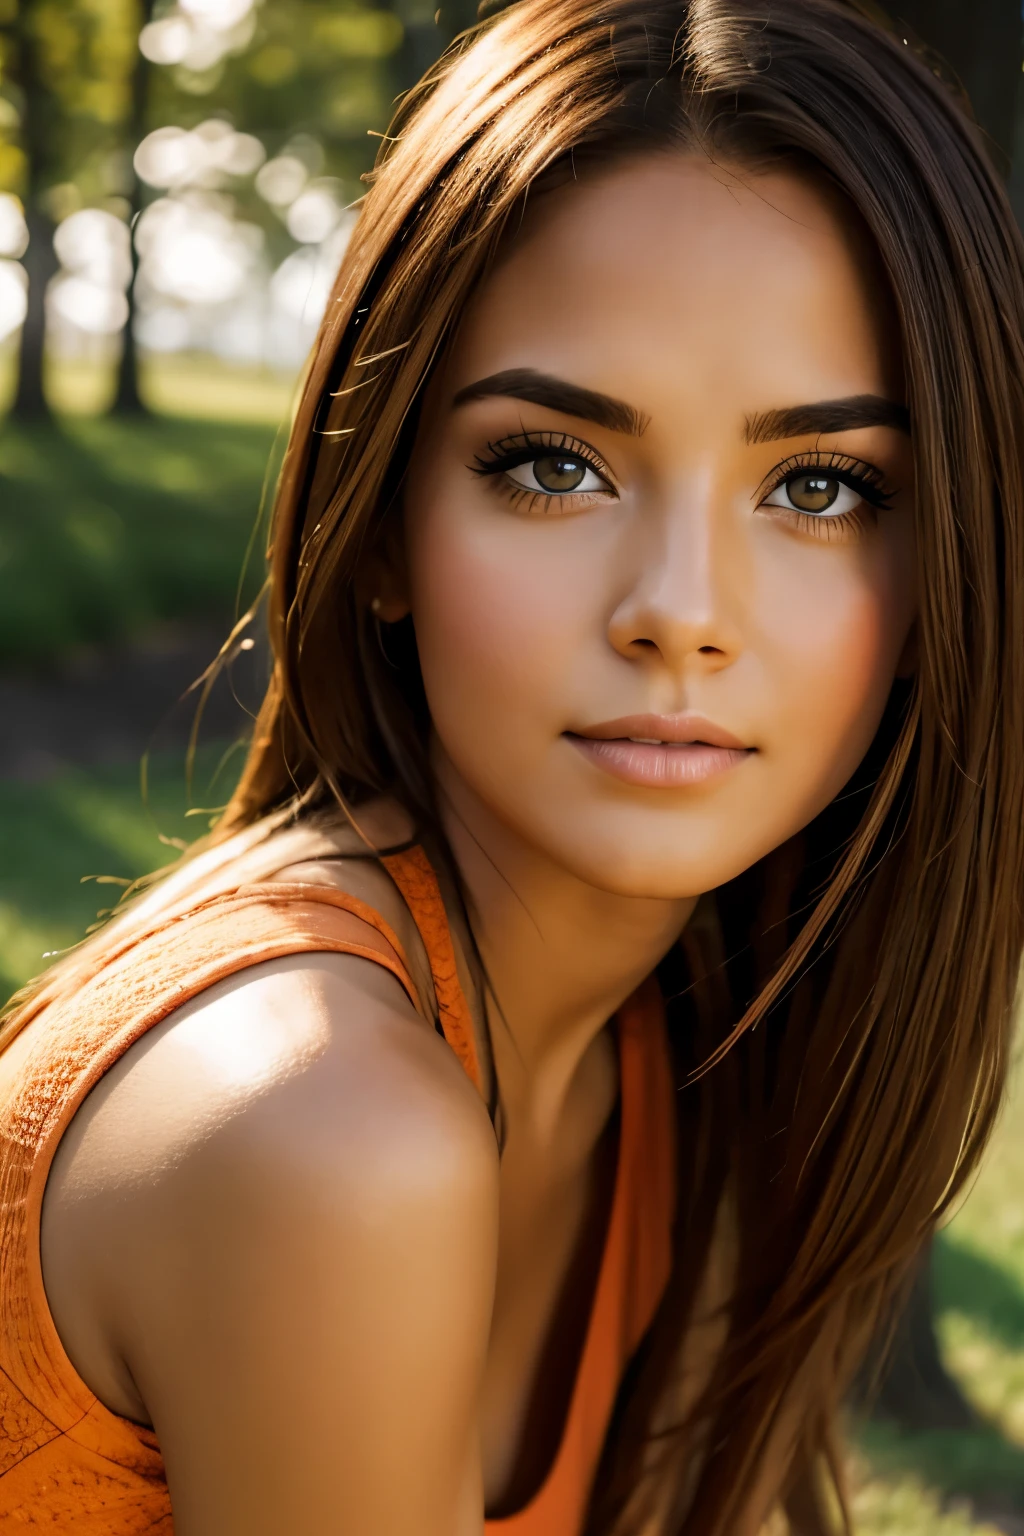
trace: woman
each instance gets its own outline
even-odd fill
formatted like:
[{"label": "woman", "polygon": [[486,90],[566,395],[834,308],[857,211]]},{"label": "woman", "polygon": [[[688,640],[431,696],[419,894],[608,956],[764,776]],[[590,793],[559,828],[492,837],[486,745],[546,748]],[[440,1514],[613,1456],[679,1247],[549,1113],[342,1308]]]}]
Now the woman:
[{"label": "woman", "polygon": [[1019,237],[971,122],[901,39],[835,0],[520,0],[405,101],[365,204],[308,372],[278,490],[269,595],[275,668],[239,788],[208,845],[42,980],[9,1017],[4,1058],[4,1514],[67,1531],[226,1536],[341,1531],[377,1536],[541,1536],[830,1530],[842,1474],[837,1414],[852,1373],[935,1222],[975,1165],[999,1104],[1022,937],[1022,293]]}]

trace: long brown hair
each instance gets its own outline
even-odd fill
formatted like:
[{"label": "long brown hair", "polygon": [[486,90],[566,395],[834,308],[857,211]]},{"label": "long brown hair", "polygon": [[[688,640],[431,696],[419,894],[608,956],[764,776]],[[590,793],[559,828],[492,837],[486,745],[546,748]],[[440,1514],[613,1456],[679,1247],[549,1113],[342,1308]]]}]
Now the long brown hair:
[{"label": "long brown hair", "polygon": [[[402,103],[376,169],[311,361],[280,479],[270,553],[269,618],[275,665],[242,778],[215,838],[389,793],[443,851],[426,750],[429,723],[410,620],[394,627],[383,655],[367,607],[363,561],[399,524],[403,474],[425,383],[529,193],[620,156],[681,149],[744,167],[788,166],[826,178],[854,206],[876,245],[900,322],[916,453],[920,607],[917,672],[912,684],[897,684],[876,742],[851,786],[807,831],[713,897],[715,921],[696,923],[663,971],[679,1068],[680,1192],[674,1275],[658,1318],[623,1386],[590,1511],[590,1531],[746,1536],[779,1504],[797,1531],[828,1530],[842,1479],[836,1427],[843,1393],[879,1319],[928,1233],[975,1166],[999,1105],[1024,929],[1024,485],[1024,299],[1020,241],[1003,192],[964,108],[913,50],[851,0],[523,0],[456,46]],[[736,1254],[711,1375],[693,1404],[678,1392],[681,1347],[727,1210]]]}]

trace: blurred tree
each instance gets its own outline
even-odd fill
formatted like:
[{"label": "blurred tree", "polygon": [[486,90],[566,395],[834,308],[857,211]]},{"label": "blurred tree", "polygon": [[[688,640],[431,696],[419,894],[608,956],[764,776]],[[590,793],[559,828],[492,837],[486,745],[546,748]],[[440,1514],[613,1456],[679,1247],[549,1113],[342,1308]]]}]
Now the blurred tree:
[{"label": "blurred tree", "polygon": [[10,59],[21,91],[21,145],[24,158],[20,179],[30,242],[23,261],[28,279],[27,312],[20,339],[18,387],[13,409],[16,418],[38,419],[49,414],[43,383],[46,289],[58,266],[53,246],[53,222],[45,201],[57,148],[55,129],[57,114],[45,62],[47,18],[41,9],[20,0],[15,16],[14,45]]},{"label": "blurred tree", "polygon": [[[85,203],[102,204],[123,215],[125,183],[123,126],[129,113],[131,71],[138,27],[132,0],[0,0],[0,187],[23,196],[30,239],[24,262],[28,278],[28,310],[21,338],[15,415],[41,417],[48,413],[43,383],[46,288],[59,268],[52,242],[56,221]],[[18,119],[18,145],[10,143],[12,108]]]},{"label": "blurred tree", "polygon": [[227,115],[236,126],[258,135],[273,155],[298,134],[314,139],[323,149],[323,172],[341,177],[356,195],[360,176],[372,162],[377,147],[367,130],[379,133],[385,127],[398,94],[414,83],[454,37],[477,19],[475,0],[394,0],[264,0],[251,13],[251,23],[234,47],[207,68],[197,69],[184,61],[152,72],[149,126],[174,123],[192,127],[213,112]]},{"label": "blurred tree", "polygon": [[[154,19],[183,25],[217,10],[216,0],[181,11],[172,0],[0,0],[0,187],[24,196],[32,239],[25,263],[30,277],[29,316],[24,329],[18,410],[27,415],[43,410],[42,361],[45,288],[56,269],[51,242],[55,222],[82,205],[101,205],[131,220],[147,195],[130,169],[133,148],[149,129],[169,124],[189,128],[218,115],[259,136],[271,156],[296,144],[312,178],[323,175],[340,179],[346,197],[355,197],[378,144],[366,131],[382,132],[397,96],[413,83],[449,41],[477,19],[476,0],[262,0],[251,6],[223,0],[222,47],[204,56],[201,49],[153,64],[138,49],[139,28]],[[1009,148],[1020,67],[1020,0],[888,0],[893,11],[948,60],[975,99],[981,120],[997,144]],[[230,182],[223,192],[265,230],[271,262],[282,260],[295,246],[284,222],[247,187]],[[129,330],[123,354],[117,392],[118,409],[138,410],[137,365]],[[506,0],[485,0],[484,11],[502,8]]]},{"label": "blurred tree", "polygon": [[1024,57],[1021,0],[917,0],[892,0],[892,13],[907,24],[917,36],[945,60],[972,100],[978,120],[1000,151],[1007,167],[1012,155],[1018,95]]},{"label": "blurred tree", "polygon": [[[148,196],[132,167],[133,150],[150,129],[168,124],[190,128],[218,115],[258,135],[271,155],[296,145],[311,174],[339,178],[348,197],[357,196],[378,144],[367,131],[383,131],[397,96],[417,79],[453,37],[476,20],[476,0],[388,0],[265,0],[251,8],[225,6],[238,16],[223,32],[220,53],[204,59],[200,51],[163,64],[146,59],[137,43],[143,26],[183,14],[167,0],[0,0],[0,188],[22,195],[31,237],[24,264],[29,278],[28,314],[21,339],[17,413],[26,416],[46,414],[43,362],[47,287],[58,270],[52,239],[57,222],[83,206],[103,206],[132,223]],[[294,245],[280,220],[247,189],[234,184],[226,191],[266,228],[272,261],[282,258]],[[114,409],[130,413],[141,409],[133,325],[129,321],[119,366]],[[134,310],[135,281],[128,297]]]},{"label": "blurred tree", "polygon": [[393,0],[388,7],[398,18],[403,27],[403,42],[396,60],[397,87],[399,91],[406,91],[420,79],[461,26],[448,20],[446,13],[448,7],[432,10],[428,0],[419,7]]},{"label": "blurred tree", "polygon": [[244,40],[205,69],[194,68],[185,61],[154,71],[151,87],[150,124],[194,126],[212,114],[224,114],[237,126],[259,135],[272,155],[299,134],[316,141],[323,151],[322,171],[342,178],[354,193],[374,151],[366,130],[384,128],[394,94],[400,88],[399,61],[406,35],[403,17],[390,7],[334,0],[266,0],[253,12]]},{"label": "blurred tree", "polygon": [[[136,324],[138,255],[133,238],[130,243],[132,274],[128,290],[128,316],[123,329],[116,388],[112,408],[114,415],[137,415],[145,413],[146,408],[140,392]],[[147,132],[151,64],[136,44],[131,75],[130,108],[125,126],[128,154],[132,154]],[[133,228],[142,209],[144,194],[140,178],[132,165],[129,180],[128,211],[129,228]],[[135,30],[151,22],[154,14],[155,0],[145,0],[136,21]]]}]

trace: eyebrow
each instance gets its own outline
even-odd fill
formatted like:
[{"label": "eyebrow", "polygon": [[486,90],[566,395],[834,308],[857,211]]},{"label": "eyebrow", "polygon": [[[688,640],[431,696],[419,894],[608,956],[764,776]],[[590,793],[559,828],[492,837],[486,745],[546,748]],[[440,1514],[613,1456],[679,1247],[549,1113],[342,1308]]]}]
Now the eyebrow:
[{"label": "eyebrow", "polygon": [[890,427],[909,435],[911,430],[911,417],[907,406],[870,393],[769,411],[747,418],[744,437],[748,445],[795,437],[849,431],[877,426]]},{"label": "eyebrow", "polygon": [[504,396],[522,400],[595,423],[610,430],[638,437],[642,435],[650,419],[625,402],[530,368],[517,368],[502,371],[481,379],[459,390],[452,401],[453,408],[478,400],[498,396]]}]

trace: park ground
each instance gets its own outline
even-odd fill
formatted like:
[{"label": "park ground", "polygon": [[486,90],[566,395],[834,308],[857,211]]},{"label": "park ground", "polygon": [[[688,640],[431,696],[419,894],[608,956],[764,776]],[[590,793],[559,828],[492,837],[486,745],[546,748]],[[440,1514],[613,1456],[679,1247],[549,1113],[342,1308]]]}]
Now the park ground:
[{"label": "park ground", "polygon": [[[223,693],[214,701],[193,762],[185,766],[190,699],[179,698],[257,588],[268,468],[279,453],[291,394],[288,383],[185,359],[151,371],[147,383],[153,413],[137,421],[92,416],[104,384],[85,373],[55,380],[56,422],[28,427],[0,422],[0,999],[41,968],[45,957],[73,943],[115,902],[123,884],[175,858],[178,847],[203,831],[228,794],[239,757],[231,744],[246,716]],[[935,1269],[938,1327],[945,1358],[978,1414],[976,1431],[907,1434],[873,1423],[854,1436],[853,1455],[856,1536],[1024,1536],[1024,1074],[1019,1074],[982,1172],[939,1238]]]}]

